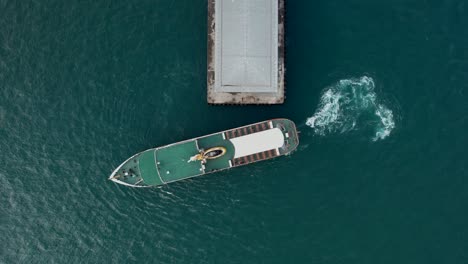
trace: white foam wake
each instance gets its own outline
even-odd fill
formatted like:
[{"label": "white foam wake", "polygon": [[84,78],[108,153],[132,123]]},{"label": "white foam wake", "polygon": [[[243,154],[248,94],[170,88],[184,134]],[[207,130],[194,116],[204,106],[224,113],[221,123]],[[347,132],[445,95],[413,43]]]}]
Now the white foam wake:
[{"label": "white foam wake", "polygon": [[375,86],[373,79],[370,77],[364,76],[357,79],[349,79],[341,80],[337,83],[324,91],[317,109],[313,116],[307,119],[306,124],[314,129],[315,133],[322,136],[331,133],[345,133],[354,130],[364,129],[370,127],[373,131],[374,135],[371,140],[375,141],[386,138],[394,128],[395,124],[392,111],[383,104],[379,103],[377,96],[374,90]]}]

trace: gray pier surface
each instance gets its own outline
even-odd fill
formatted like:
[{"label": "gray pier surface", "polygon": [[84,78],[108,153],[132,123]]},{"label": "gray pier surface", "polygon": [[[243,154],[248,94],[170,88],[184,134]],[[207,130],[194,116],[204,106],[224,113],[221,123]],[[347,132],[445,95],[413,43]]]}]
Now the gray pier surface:
[{"label": "gray pier surface", "polygon": [[207,98],[209,104],[280,104],[284,102],[284,76],[285,72],[284,59],[284,0],[208,0],[208,31]]}]

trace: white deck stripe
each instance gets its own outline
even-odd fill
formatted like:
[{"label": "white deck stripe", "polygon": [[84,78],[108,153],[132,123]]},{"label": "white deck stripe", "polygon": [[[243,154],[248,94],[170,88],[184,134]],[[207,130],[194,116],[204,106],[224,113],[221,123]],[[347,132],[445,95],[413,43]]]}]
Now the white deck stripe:
[{"label": "white deck stripe", "polygon": [[158,176],[163,184],[164,183],[167,183],[163,181],[165,180],[162,180],[162,176],[161,178],[160,173],[158,167],[158,162],[156,157],[157,150],[158,149],[154,150],[154,153],[155,167],[158,174]]}]

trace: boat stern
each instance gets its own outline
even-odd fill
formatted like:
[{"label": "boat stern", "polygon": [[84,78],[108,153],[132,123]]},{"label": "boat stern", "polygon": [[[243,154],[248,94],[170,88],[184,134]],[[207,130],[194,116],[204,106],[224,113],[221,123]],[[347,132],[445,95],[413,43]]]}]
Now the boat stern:
[{"label": "boat stern", "polygon": [[292,153],[298,147],[299,143],[299,137],[297,129],[294,122],[288,119],[274,119],[270,121],[272,125],[272,127],[279,128],[283,134],[284,138],[284,142],[283,146],[279,149],[280,154],[283,155],[288,155]]}]

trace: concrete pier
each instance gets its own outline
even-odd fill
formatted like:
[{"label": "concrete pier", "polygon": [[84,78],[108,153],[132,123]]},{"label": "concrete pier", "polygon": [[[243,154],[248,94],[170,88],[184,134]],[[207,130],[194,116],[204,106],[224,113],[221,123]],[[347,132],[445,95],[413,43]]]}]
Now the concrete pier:
[{"label": "concrete pier", "polygon": [[285,72],[284,59],[284,0],[208,0],[208,31],[207,98],[209,104],[280,104],[284,102],[284,76]]}]

